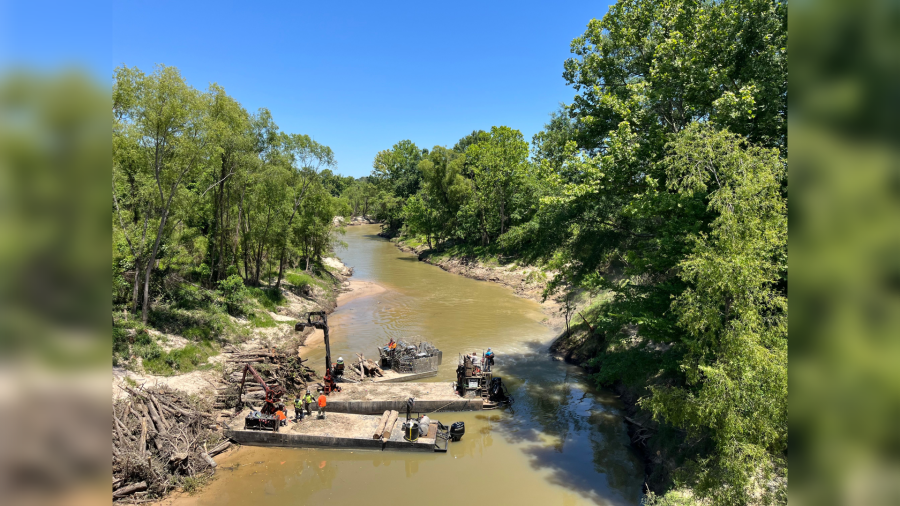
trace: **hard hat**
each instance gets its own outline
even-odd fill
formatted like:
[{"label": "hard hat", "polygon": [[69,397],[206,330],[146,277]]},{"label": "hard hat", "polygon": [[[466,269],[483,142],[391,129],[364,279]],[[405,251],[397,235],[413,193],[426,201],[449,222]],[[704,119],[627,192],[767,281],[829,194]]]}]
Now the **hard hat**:
[{"label": "hard hat", "polygon": [[488,348],[487,351],[491,351],[491,348]]},{"label": "hard hat", "polygon": [[338,363],[342,363],[343,362],[343,358],[341,357],[338,358]]}]

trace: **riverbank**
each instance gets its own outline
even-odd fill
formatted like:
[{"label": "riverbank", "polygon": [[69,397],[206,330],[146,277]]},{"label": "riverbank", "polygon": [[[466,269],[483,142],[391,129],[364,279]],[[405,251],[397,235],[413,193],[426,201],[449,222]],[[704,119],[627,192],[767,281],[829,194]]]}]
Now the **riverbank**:
[{"label": "riverbank", "polygon": [[[265,286],[252,289],[246,301],[246,314],[238,317],[198,308],[189,313],[178,309],[166,309],[175,315],[169,320],[191,320],[188,324],[180,325],[163,326],[132,324],[135,328],[121,330],[131,335],[132,346],[127,356],[117,360],[113,367],[113,399],[123,396],[122,384],[130,384],[153,386],[161,385],[193,395],[203,394],[223,385],[222,373],[223,352],[225,348],[247,349],[291,346],[296,349],[321,339],[322,332],[309,329],[299,333],[294,330],[295,323],[310,311],[324,311],[330,315],[343,300],[361,295],[359,287],[348,280],[353,271],[334,256],[322,260],[323,271],[317,274],[289,272],[278,289],[273,286]],[[156,364],[160,359],[170,367],[162,370]],[[363,286],[362,292],[377,291],[374,287]],[[174,359],[186,356],[184,366]]]},{"label": "riverbank", "polygon": [[[179,300],[170,301],[159,309],[181,318],[156,319],[145,325],[120,317],[118,331],[125,334],[131,344],[116,356],[112,370],[112,399],[120,404],[137,400],[130,394],[149,390],[171,392],[172,396],[199,405],[208,417],[200,429],[200,439],[220,440],[230,415],[227,411],[229,399],[235,394],[233,354],[251,350],[277,350],[285,357],[299,356],[302,348],[316,345],[322,338],[322,331],[309,329],[301,332],[294,330],[295,323],[311,311],[333,312],[341,302],[378,291],[380,287],[370,283],[354,283],[348,280],[353,271],[336,258],[324,258],[312,272],[288,272],[281,286],[244,287],[243,316],[236,317],[222,311],[215,301],[216,293],[185,282],[179,293],[210,301],[206,305],[195,304],[189,312],[183,309],[188,304]],[[143,492],[129,490],[128,497],[146,499],[148,493],[158,500],[177,490],[194,490],[206,483],[212,471],[205,463],[195,462],[196,472],[181,478],[155,484]],[[114,460],[128,454],[127,439],[119,439],[122,447],[116,450],[114,437]],[[161,420],[156,426],[161,435],[171,424]],[[259,369],[265,378],[268,370]],[[159,459],[169,458],[160,452]],[[186,319],[190,324],[178,324]],[[160,361],[166,368],[161,371]]]}]

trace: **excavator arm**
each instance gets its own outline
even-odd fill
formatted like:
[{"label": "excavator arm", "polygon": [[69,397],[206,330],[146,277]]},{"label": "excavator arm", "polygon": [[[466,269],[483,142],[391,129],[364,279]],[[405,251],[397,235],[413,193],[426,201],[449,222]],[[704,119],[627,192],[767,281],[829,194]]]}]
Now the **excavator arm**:
[{"label": "excavator arm", "polygon": [[238,407],[242,406],[242,396],[248,371],[263,388],[265,393],[265,401],[268,405],[274,403],[283,393],[282,389],[277,386],[275,388],[269,387],[256,370],[249,364],[245,364],[238,397]]}]

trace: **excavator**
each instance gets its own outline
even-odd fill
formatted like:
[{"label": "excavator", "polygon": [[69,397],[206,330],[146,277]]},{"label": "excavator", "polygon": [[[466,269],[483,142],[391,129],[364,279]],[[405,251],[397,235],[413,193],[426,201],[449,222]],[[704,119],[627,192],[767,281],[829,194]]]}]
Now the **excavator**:
[{"label": "excavator", "polygon": [[325,372],[323,379],[324,387],[324,393],[327,395],[334,391],[340,391],[340,387],[336,385],[334,378],[331,358],[329,332],[329,327],[327,319],[327,313],[323,311],[308,312],[306,322],[300,321],[295,324],[295,330],[300,331],[307,328],[311,328],[323,330],[326,353],[325,359],[326,363]]},{"label": "excavator", "polygon": [[275,414],[285,392],[281,386],[277,385],[269,387],[256,370],[249,364],[245,364],[238,397],[238,408],[242,408],[242,396],[246,379],[249,372],[263,388],[265,395],[263,407],[258,411],[253,411],[245,418],[245,428],[252,429],[265,429],[272,430],[277,432],[279,424]]}]

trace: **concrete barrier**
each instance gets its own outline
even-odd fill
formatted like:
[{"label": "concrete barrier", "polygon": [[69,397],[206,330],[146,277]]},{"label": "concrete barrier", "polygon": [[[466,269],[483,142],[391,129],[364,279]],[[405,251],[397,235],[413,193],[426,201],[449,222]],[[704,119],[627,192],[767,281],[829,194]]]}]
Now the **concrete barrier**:
[{"label": "concrete barrier", "polygon": [[439,372],[436,370],[419,373],[405,374],[393,377],[378,378],[373,380],[374,383],[392,383],[410,381],[436,376]]},{"label": "concrete barrier", "polygon": [[[343,400],[329,400],[327,406],[328,412],[359,414],[381,414],[385,411],[395,410],[402,413],[406,413],[406,400],[365,401]],[[484,408],[482,399],[458,399],[442,400],[415,400],[412,412],[417,413],[432,413],[438,410],[442,412],[463,411],[480,411]]]},{"label": "concrete barrier", "polygon": [[266,431],[238,430],[225,430],[225,436],[243,445],[256,446],[311,448],[364,449],[380,451],[384,450],[434,452],[434,440],[427,440],[423,442],[389,441],[384,442],[379,439],[374,439],[343,437],[334,437],[296,433],[282,433]]}]

